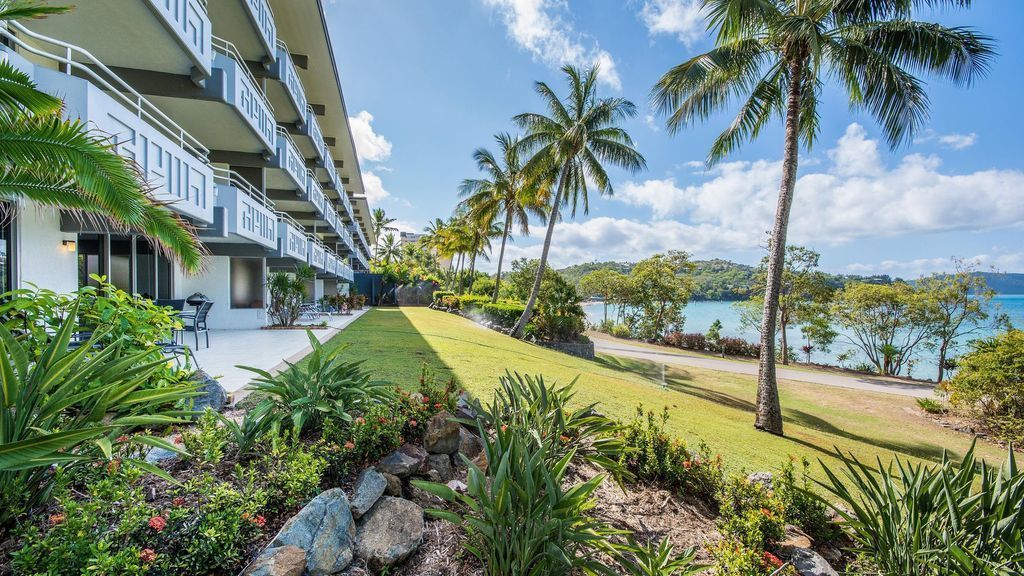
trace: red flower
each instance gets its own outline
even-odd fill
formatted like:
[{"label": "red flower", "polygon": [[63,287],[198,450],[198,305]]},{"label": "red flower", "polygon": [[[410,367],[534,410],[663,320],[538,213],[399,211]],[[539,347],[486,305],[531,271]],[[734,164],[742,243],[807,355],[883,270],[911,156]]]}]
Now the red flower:
[{"label": "red flower", "polygon": [[778,557],[771,553],[766,551],[763,555],[763,562],[767,565],[771,566],[775,568],[779,568],[783,566],[783,562]]},{"label": "red flower", "polygon": [[53,514],[49,516],[49,521],[51,525],[58,525],[64,522],[65,518],[64,514],[60,513],[56,513],[58,514]]},{"label": "red flower", "polygon": [[409,421],[409,425],[412,427],[416,427],[418,424],[418,422],[414,419],[410,419]]},{"label": "red flower", "polygon": [[147,548],[139,551],[139,556],[140,560],[144,563],[151,563],[156,559],[157,555],[154,550]]},{"label": "red flower", "polygon": [[166,526],[166,520],[161,516],[154,516],[149,519],[148,523],[149,527],[153,529],[158,532],[161,532]]},{"label": "red flower", "polygon": [[560,437],[560,441],[564,444],[564,443],[568,443],[570,440],[570,438],[569,437],[565,435],[561,435]]},{"label": "red flower", "polygon": [[126,442],[130,440],[129,436],[123,435],[120,436],[116,438],[116,442],[121,443],[122,443]]},{"label": "red flower", "polygon": [[172,500],[172,504],[176,507],[180,507],[184,505],[186,500],[182,497],[176,497]]},{"label": "red flower", "polygon": [[362,417],[358,417],[354,420],[357,425],[361,425],[365,424],[366,420]]},{"label": "red flower", "polygon": [[769,518],[773,516],[773,514],[771,510],[765,507],[763,507],[762,509],[761,507],[761,512],[764,516],[769,517]]},{"label": "red flower", "polygon": [[181,434],[179,434],[174,437],[173,442],[176,444],[182,444],[183,442],[183,438]]},{"label": "red flower", "polygon": [[265,517],[261,515],[257,515],[254,519],[253,522],[256,526],[260,527],[264,527],[266,523]]},{"label": "red flower", "polygon": [[107,464],[106,468],[108,473],[112,474],[117,472],[119,470],[121,463],[119,460],[113,460]]},{"label": "red flower", "polygon": [[355,444],[351,441],[347,441],[344,445],[345,450],[351,450],[355,448]]},{"label": "red flower", "polygon": [[692,466],[692,462],[689,460],[685,460],[687,461],[683,461],[682,466],[683,464],[684,469],[690,469]]},{"label": "red flower", "polygon": [[423,396],[423,403],[428,404],[430,403],[430,398],[427,396]]},{"label": "red flower", "polygon": [[387,419],[383,417],[380,417],[379,420],[381,424],[385,424],[387,423]]},{"label": "red flower", "polygon": [[442,408],[442,404],[440,403],[435,403],[434,405],[435,409],[440,409]]}]

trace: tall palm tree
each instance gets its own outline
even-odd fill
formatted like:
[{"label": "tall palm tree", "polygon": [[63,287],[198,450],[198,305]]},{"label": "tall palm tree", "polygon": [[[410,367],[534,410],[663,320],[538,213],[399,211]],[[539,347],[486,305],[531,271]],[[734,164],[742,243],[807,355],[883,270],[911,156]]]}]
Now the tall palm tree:
[{"label": "tall palm tree", "polygon": [[507,226],[500,222],[494,222],[478,221],[472,218],[468,221],[470,225],[467,231],[469,236],[468,242],[470,257],[469,279],[474,279],[476,268],[475,268],[477,256],[489,261],[489,255],[492,251],[491,240],[496,238],[503,237],[507,230]]},{"label": "tall palm tree", "polygon": [[531,318],[546,266],[554,229],[563,207],[569,207],[573,217],[581,204],[585,215],[589,210],[588,180],[604,195],[613,195],[613,189],[604,164],[620,167],[634,173],[646,168],[645,158],[635,149],[630,136],[618,123],[637,114],[635,104],[623,98],[599,98],[597,94],[597,66],[582,71],[568,64],[562,68],[568,82],[569,92],[563,102],[546,83],[537,82],[536,90],[546,105],[549,114],[527,113],[516,116],[514,121],[528,133],[521,139],[520,148],[534,154],[526,165],[526,171],[538,178],[548,178],[558,184],[551,196],[546,234],[539,265],[532,290],[523,313],[513,330],[513,335],[520,336]]},{"label": "tall palm tree", "polygon": [[397,220],[387,216],[384,209],[379,207],[372,210],[371,215],[371,231],[373,235],[373,240],[375,247],[375,255],[376,257],[377,243],[382,232],[394,232],[398,229],[390,225]]},{"label": "tall palm tree", "polygon": [[699,120],[705,120],[729,107],[736,96],[743,100],[736,118],[715,141],[708,156],[709,165],[718,162],[747,141],[755,139],[772,119],[782,118],[785,129],[782,172],[776,216],[770,242],[761,342],[755,428],[782,435],[783,427],[776,380],[774,340],[789,218],[797,174],[799,145],[811,148],[819,132],[818,103],[825,81],[831,76],[847,93],[852,107],[870,112],[879,122],[891,148],[910,141],[928,119],[928,98],[922,83],[914,74],[927,73],[967,86],[986,71],[993,51],[990,39],[970,29],[911,20],[914,7],[953,8],[970,6],[972,0],[705,0],[704,7],[716,36],[716,47],[669,70],[653,88],[653,100],[668,118],[667,125],[672,133]]},{"label": "tall palm tree", "polygon": [[375,254],[377,260],[385,264],[389,264],[393,261],[399,260],[401,256],[401,243],[395,236],[393,232],[387,232],[376,245]]},{"label": "tall palm tree", "polygon": [[492,302],[496,302],[499,294],[505,248],[513,227],[517,228],[521,235],[529,235],[529,218],[531,214],[543,219],[548,187],[543,179],[532,178],[524,171],[520,152],[519,139],[506,133],[494,135],[501,154],[497,158],[489,149],[479,148],[473,155],[479,169],[487,175],[483,178],[463,180],[459,193],[465,198],[462,202],[477,221],[494,222],[500,213],[504,215],[503,229]]},{"label": "tall palm tree", "polygon": [[[196,272],[203,267],[205,250],[192,227],[165,206],[153,199],[149,188],[136,164],[117,154],[111,139],[90,132],[83,122],[64,120],[62,101],[38,90],[30,77],[6,62],[0,62],[0,200],[8,203],[5,211],[22,199],[65,210],[80,218],[107,223],[116,228],[141,232],[163,253],[177,260],[185,271]],[[42,5],[35,1],[0,0],[0,22],[42,17],[66,12],[68,8]]]}]

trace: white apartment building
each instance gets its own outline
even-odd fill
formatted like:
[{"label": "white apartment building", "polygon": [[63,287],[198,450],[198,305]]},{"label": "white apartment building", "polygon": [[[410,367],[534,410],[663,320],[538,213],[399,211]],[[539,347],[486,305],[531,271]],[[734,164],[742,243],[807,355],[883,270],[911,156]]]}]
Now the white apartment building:
[{"label": "white apartment building", "polygon": [[370,208],[366,200],[322,0],[84,0],[71,13],[0,27],[0,57],[29,74],[41,89],[65,100],[66,114],[109,136],[121,154],[135,160],[157,197],[193,224],[211,253],[206,272],[191,277],[157,254],[143,237],[101,230],[54,210],[22,205],[17,218],[0,229],[4,291],[31,284],[67,293],[88,282],[90,274],[101,274],[123,290],[153,298],[185,298],[198,292],[215,301],[208,320],[212,328],[254,328],[267,323],[265,278],[269,270],[293,270],[299,262],[315,268],[318,277],[310,288],[312,298],[338,292],[369,264]]}]

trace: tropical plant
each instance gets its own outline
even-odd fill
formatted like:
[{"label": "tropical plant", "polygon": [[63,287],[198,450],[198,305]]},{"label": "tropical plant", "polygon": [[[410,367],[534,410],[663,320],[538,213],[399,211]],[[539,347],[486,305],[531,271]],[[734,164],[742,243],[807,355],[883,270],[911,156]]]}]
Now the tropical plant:
[{"label": "tropical plant", "polygon": [[666,537],[657,543],[653,541],[641,544],[630,538],[627,545],[620,547],[615,554],[616,563],[628,576],[686,576],[704,571],[708,566],[695,563],[696,550],[693,546],[676,555],[674,548]]},{"label": "tropical plant", "polygon": [[841,526],[856,543],[855,551],[863,554],[886,574],[913,575],[1007,576],[1024,572],[1024,507],[1024,474],[1018,469],[1012,448],[1002,468],[994,469],[977,460],[973,445],[958,464],[944,455],[940,465],[917,464],[897,458],[885,466],[878,458],[877,467],[863,463],[854,456],[836,453],[841,463],[838,474],[822,464],[827,479],[820,484],[838,500],[833,508],[844,521]]},{"label": "tropical plant", "polygon": [[682,313],[693,287],[692,282],[686,275],[693,270],[694,266],[687,253],[673,250],[665,254],[655,254],[637,263],[630,272],[626,292],[623,296],[626,319],[634,334],[640,338],[653,341],[661,339],[667,330],[680,330],[685,320]]},{"label": "tropical plant", "polygon": [[[38,90],[30,77],[6,60],[0,63],[0,199],[10,201],[22,199],[71,212],[79,217],[108,223],[119,229],[140,231],[161,251],[177,259],[185,270],[195,272],[202,268],[206,251],[191,225],[152,197],[149,186],[135,164],[117,153],[113,139],[93,133],[83,122],[63,119],[63,101]],[[50,6],[31,0],[1,0],[0,5],[0,23],[63,14],[69,7]]]},{"label": "tropical plant", "polygon": [[951,405],[975,418],[1002,438],[1018,445],[1024,441],[1024,330],[1010,330],[993,337],[973,342],[970,351],[960,359],[958,371],[944,386],[949,395]]},{"label": "tropical plant", "polygon": [[589,209],[588,182],[593,184],[601,194],[611,195],[614,191],[604,165],[618,166],[634,174],[647,166],[642,155],[635,150],[631,136],[619,125],[622,120],[636,115],[635,104],[623,98],[599,98],[597,92],[597,66],[584,71],[568,65],[562,69],[566,76],[569,92],[564,101],[544,82],[537,82],[536,90],[546,105],[548,114],[528,113],[517,115],[513,120],[528,133],[519,142],[523,151],[534,153],[525,166],[526,172],[556,182],[550,201],[546,233],[536,277],[523,314],[513,331],[514,336],[519,337],[531,319],[544,276],[555,225],[561,217],[563,208],[568,208],[572,217],[580,207],[586,215]]},{"label": "tropical plant", "polygon": [[306,296],[306,284],[315,278],[315,272],[309,265],[299,264],[293,273],[281,272],[269,273],[266,284],[271,302],[267,312],[275,326],[291,327],[300,319],[302,313],[301,308]]},{"label": "tropical plant", "polygon": [[307,330],[312,352],[298,365],[286,361],[288,369],[273,375],[264,370],[245,366],[237,366],[258,375],[251,387],[253,393],[264,397],[253,410],[258,415],[266,414],[276,430],[292,430],[297,437],[305,430],[320,431],[326,418],[337,418],[345,422],[352,421],[352,411],[366,408],[376,402],[385,402],[394,398],[393,388],[386,382],[371,379],[370,375],[361,368],[361,362],[346,362],[340,357],[346,346],[325,349],[313,333]]},{"label": "tropical plant", "polygon": [[376,260],[385,264],[389,264],[401,258],[401,245],[400,241],[393,232],[387,232],[377,242],[375,246],[375,256]]},{"label": "tropical plant", "polygon": [[603,318],[605,322],[609,321],[608,316],[608,304],[621,304],[616,297],[623,292],[623,285],[629,281],[623,273],[607,268],[601,268],[588,273],[580,278],[578,286],[581,294],[587,297],[600,297],[603,304]]},{"label": "tropical plant", "polygon": [[877,119],[891,148],[911,140],[927,121],[929,101],[923,84],[914,74],[926,73],[966,86],[985,73],[993,53],[991,39],[971,29],[912,20],[916,7],[969,7],[971,0],[898,0],[877,2],[822,0],[705,0],[704,9],[715,36],[715,47],[668,70],[653,89],[654,102],[667,117],[670,132],[716,116],[739,97],[744,98],[737,117],[712,145],[707,163],[715,164],[755,137],[774,119],[783,117],[785,130],[780,191],[769,245],[755,427],[778,435],[784,433],[775,372],[775,333],[782,282],[787,230],[796,182],[799,145],[811,148],[820,130],[819,99],[827,77],[832,77],[845,90],[853,107],[866,110]]},{"label": "tropical plant", "polygon": [[394,232],[398,229],[391,225],[398,220],[388,217],[384,209],[379,207],[372,210],[371,215],[371,229],[375,246],[382,232]]},{"label": "tropical plant", "polygon": [[492,298],[492,303],[497,302],[500,287],[505,248],[514,227],[523,236],[529,235],[529,219],[531,215],[543,218],[548,191],[546,181],[526,174],[521,157],[519,139],[506,133],[494,135],[500,152],[497,158],[490,150],[482,148],[475,151],[473,155],[479,170],[485,173],[485,178],[463,180],[459,192],[464,198],[463,203],[476,221],[493,223],[499,215],[504,215],[503,228]]},{"label": "tropical plant", "polygon": [[976,265],[954,258],[954,272],[946,274],[936,274],[917,280],[916,285],[930,303],[933,314],[930,343],[938,352],[938,367],[937,382],[943,382],[950,353],[954,351],[958,341],[969,340],[971,336],[986,329],[985,322],[988,318],[987,307],[996,292],[987,287],[986,279],[976,274]]},{"label": "tropical plant", "polygon": [[720,351],[723,357],[725,354],[720,345],[722,338],[721,331],[723,326],[720,320],[716,318],[709,327],[705,335],[705,339],[707,343],[712,350]]},{"label": "tropical plant", "polygon": [[[0,324],[0,528],[28,509],[47,499],[54,481],[51,466],[71,467],[111,457],[115,446],[130,442],[181,451],[166,441],[141,434],[129,438],[123,434],[139,426],[162,426],[183,421],[184,412],[173,410],[174,405],[196,395],[194,384],[181,384],[152,389],[143,388],[153,373],[165,364],[165,359],[152,360],[152,349],[125,354],[120,342],[101,347],[109,329],[101,327],[75,349],[70,346],[77,327],[78,304],[68,310],[69,317],[57,329],[37,359],[31,357],[32,344],[20,341],[5,327]],[[139,463],[143,468],[158,471],[148,464]]]}]

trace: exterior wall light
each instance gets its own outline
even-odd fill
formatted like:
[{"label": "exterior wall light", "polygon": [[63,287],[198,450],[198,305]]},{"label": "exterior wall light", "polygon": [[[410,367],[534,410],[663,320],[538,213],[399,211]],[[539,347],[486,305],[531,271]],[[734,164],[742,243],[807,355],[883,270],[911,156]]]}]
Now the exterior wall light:
[{"label": "exterior wall light", "polygon": [[62,246],[69,252],[76,252],[77,244],[75,240],[62,240]]}]

